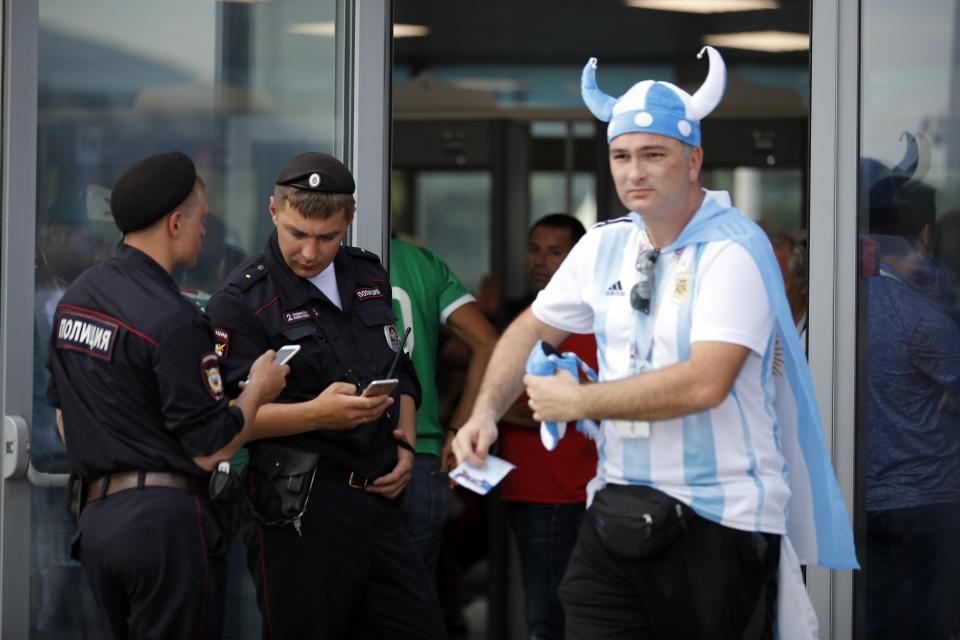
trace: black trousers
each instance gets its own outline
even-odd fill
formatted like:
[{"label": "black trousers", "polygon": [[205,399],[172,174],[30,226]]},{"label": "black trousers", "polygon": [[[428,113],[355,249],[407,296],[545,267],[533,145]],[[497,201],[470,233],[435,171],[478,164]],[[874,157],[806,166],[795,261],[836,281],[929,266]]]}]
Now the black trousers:
[{"label": "black trousers", "polygon": [[566,615],[567,640],[710,639],[772,639],[774,635],[777,576],[781,538],[777,535],[737,531],[695,516],[687,530],[660,555],[649,559],[630,559],[613,554],[604,547],[594,528],[594,514],[591,508],[585,516],[573,554],[560,588],[560,595]]},{"label": "black trousers", "polygon": [[299,536],[292,525],[266,526],[258,523],[247,532],[248,564],[257,586],[258,602],[264,621],[263,637],[268,640],[408,639],[425,640],[441,639],[446,637],[434,582],[428,575],[401,519],[399,503],[350,486],[318,472]]},{"label": "black trousers", "polygon": [[82,564],[97,601],[106,614],[115,639],[166,640],[171,638],[220,640],[223,628],[226,567],[219,531],[207,499],[176,489],[147,487],[123,492],[95,501],[83,510],[74,552]]},{"label": "black trousers", "polygon": [[868,511],[866,522],[866,548],[864,574],[866,581],[866,638],[870,640],[893,638],[900,640],[944,640],[954,637],[960,626],[956,602],[960,587],[960,529],[956,520],[960,505],[949,503],[899,509]]}]

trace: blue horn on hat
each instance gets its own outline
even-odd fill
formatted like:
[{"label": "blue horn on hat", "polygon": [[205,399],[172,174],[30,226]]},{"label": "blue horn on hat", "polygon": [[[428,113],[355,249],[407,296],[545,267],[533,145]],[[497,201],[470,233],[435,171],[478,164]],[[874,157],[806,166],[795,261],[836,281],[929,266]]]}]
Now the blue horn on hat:
[{"label": "blue horn on hat", "polygon": [[890,170],[891,174],[905,178],[909,182],[922,182],[930,168],[930,142],[922,133],[914,135],[907,130],[900,134],[900,140],[907,140],[907,150],[903,153],[903,158],[897,166]]},{"label": "blue horn on hat", "polygon": [[908,180],[914,176],[918,167],[920,160],[920,147],[916,137],[911,133],[907,131],[903,131],[898,139],[906,141],[907,148],[902,159],[896,166],[892,168],[890,173]]},{"label": "blue horn on hat", "polygon": [[691,97],[691,103],[687,114],[691,120],[699,121],[715,109],[724,95],[726,78],[726,69],[725,64],[721,56],[713,47],[704,46],[698,54],[698,59],[702,59],[704,52],[708,53],[709,67],[708,74],[702,86]]},{"label": "blue horn on hat", "polygon": [[583,70],[581,80],[581,95],[586,105],[595,117],[604,122],[609,122],[612,117],[613,106],[617,100],[598,89],[596,78],[597,58],[590,58]]}]

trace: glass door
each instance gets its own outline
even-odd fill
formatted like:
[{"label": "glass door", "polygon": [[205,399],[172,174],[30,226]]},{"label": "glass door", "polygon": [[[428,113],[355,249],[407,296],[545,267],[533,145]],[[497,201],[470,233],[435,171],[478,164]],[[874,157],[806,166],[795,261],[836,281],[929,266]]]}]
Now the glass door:
[{"label": "glass door", "polygon": [[957,3],[947,0],[928,0],[907,6],[893,0],[863,0],[860,4],[860,44],[861,48],[857,273],[857,494],[855,515],[862,569],[854,578],[855,638],[955,638],[960,632],[957,594],[960,589],[960,400],[960,211],[957,206],[960,140],[957,125],[960,78]]},{"label": "glass door", "polygon": [[[12,2],[5,29],[10,45],[5,62],[16,91],[7,94],[5,153],[5,184],[3,256],[3,379],[6,452],[4,466],[2,636],[63,639],[108,637],[105,620],[94,602],[81,567],[68,556],[74,528],[64,507],[65,455],[45,393],[48,377],[44,365],[52,315],[60,296],[78,273],[113,253],[119,238],[109,210],[110,187],[123,169],[147,154],[177,149],[189,154],[206,184],[210,213],[198,266],[173,274],[183,290],[202,305],[234,265],[263,246],[271,229],[266,205],[279,167],[294,154],[311,149],[345,156],[345,102],[347,2],[335,0],[288,0],[272,2],[170,0],[159,4],[119,0],[42,0],[38,3]],[[259,638],[260,622],[241,544],[235,544],[231,558],[225,638]]]}]

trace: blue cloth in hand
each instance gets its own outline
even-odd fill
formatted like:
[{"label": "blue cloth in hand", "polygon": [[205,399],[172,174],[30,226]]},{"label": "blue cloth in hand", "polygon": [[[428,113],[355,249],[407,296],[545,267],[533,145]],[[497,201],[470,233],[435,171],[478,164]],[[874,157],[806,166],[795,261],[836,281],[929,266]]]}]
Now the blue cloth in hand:
[{"label": "blue cloth in hand", "polygon": [[[581,369],[591,381],[596,382],[598,378],[596,373],[573,352],[558,353],[552,345],[539,340],[528,357],[526,364],[526,372],[531,375],[540,376],[552,376],[559,370],[567,371],[576,380],[580,380]],[[546,422],[541,422],[540,432],[542,444],[549,451],[554,450],[566,431],[566,423]],[[589,438],[596,439],[600,429],[594,421],[587,419],[582,419],[577,422],[577,428]]]}]

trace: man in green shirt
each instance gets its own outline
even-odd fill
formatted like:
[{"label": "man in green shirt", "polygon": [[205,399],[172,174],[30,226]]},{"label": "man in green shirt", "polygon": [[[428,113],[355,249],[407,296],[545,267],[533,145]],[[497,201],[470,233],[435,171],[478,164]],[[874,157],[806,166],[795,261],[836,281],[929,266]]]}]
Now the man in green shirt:
[{"label": "man in green shirt", "polygon": [[416,415],[416,453],[413,473],[402,504],[403,518],[430,575],[435,575],[443,525],[447,516],[448,478],[452,432],[440,423],[438,390],[435,384],[439,326],[444,323],[453,334],[471,348],[472,353],[463,395],[450,421],[452,431],[464,423],[469,415],[488,360],[497,339],[496,331],[483,314],[475,299],[436,253],[398,239],[392,239],[390,247],[390,278],[393,295],[393,309],[398,319],[397,327],[401,334],[408,328],[413,329],[404,347],[410,354],[422,386],[422,400]]}]

